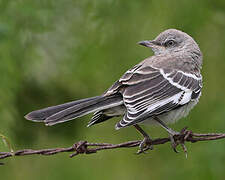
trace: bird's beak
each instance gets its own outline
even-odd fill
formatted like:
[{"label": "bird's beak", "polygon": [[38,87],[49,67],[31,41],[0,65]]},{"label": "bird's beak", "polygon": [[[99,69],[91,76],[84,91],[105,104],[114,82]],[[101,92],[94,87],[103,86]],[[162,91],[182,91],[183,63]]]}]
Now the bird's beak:
[{"label": "bird's beak", "polygon": [[152,48],[153,47],[156,45],[157,45],[155,41],[154,40],[150,41],[148,40],[144,40],[146,41],[142,41],[138,42],[138,44],[143,46]]}]

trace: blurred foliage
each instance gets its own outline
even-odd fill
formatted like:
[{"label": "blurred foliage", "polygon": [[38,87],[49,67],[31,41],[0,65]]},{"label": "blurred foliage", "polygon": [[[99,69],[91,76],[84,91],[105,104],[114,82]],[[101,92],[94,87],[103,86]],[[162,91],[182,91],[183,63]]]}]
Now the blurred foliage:
[{"label": "blurred foliage", "polygon": [[[203,76],[204,82],[203,94],[197,107],[191,112],[189,116],[172,127],[178,130],[186,125],[195,132],[224,132],[225,122],[225,84],[224,80],[225,64],[225,0],[214,1],[206,0],[154,0],[128,0],[100,0],[96,1],[84,0],[0,0],[0,123],[1,121],[0,132],[10,138],[14,148],[40,148],[60,146],[67,146],[81,139],[96,142],[107,142],[116,143],[141,138],[133,128],[126,128],[119,131],[114,131],[114,123],[120,119],[115,119],[91,128],[85,128],[90,116],[85,117],[52,127],[46,127],[42,124],[27,121],[22,117],[32,110],[77,99],[98,95],[103,92],[129,68],[153,53],[146,48],[140,47],[135,43],[141,40],[152,39],[163,30],[170,28],[180,29],[191,35],[199,44],[204,56]],[[225,141],[221,141],[188,144],[189,154],[188,160],[183,153],[175,154],[168,145],[160,146],[148,154],[139,156],[134,155],[135,149],[106,151],[87,156],[81,156],[70,160],[65,154],[49,157],[30,156],[8,159],[5,166],[0,167],[0,179],[9,180],[14,179],[19,180],[31,179],[35,180],[66,179],[162,179],[224,179],[225,155]],[[153,137],[166,136],[165,131],[158,127],[144,127]],[[0,142],[1,151],[8,149]]]}]

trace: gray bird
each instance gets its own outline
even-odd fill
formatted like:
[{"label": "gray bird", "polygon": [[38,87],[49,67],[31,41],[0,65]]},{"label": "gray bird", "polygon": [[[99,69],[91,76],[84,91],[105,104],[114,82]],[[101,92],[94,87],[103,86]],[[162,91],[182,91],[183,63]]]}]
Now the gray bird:
[{"label": "gray bird", "polygon": [[31,112],[24,117],[32,121],[43,122],[49,126],[75,119],[90,113],[94,114],[88,126],[103,122],[117,116],[123,116],[122,120],[117,123],[115,128],[118,129],[132,125],[145,137],[140,145],[140,151],[144,152],[144,148],[152,148],[151,143],[151,137],[137,124],[158,124],[168,131],[173,142],[173,138],[177,133],[167,126],[168,123],[173,123],[187,115],[192,108],[197,104],[201,94],[202,84],[202,77],[200,73],[202,65],[202,54],[198,45],[191,36],[181,31],[174,29],[168,29],[158,35],[154,40],[148,41],[142,41],[138,44],[151,48],[155,55],[147,58],[129,70],[104,93],[100,96],[92,97],[42,109]]}]

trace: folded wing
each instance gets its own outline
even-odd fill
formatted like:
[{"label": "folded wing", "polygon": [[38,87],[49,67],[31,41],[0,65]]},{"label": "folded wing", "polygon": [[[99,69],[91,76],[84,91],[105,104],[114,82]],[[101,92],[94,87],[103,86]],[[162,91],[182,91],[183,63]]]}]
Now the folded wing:
[{"label": "folded wing", "polygon": [[126,72],[117,83],[119,83],[124,86],[121,92],[123,95],[124,104],[127,108],[127,112],[123,118],[116,126],[117,129],[123,127],[138,123],[146,119],[146,118],[166,112],[183,105],[187,103],[193,99],[198,97],[200,93],[201,87],[201,83],[202,79],[196,75],[187,73],[177,70],[165,69],[161,69],[149,66],[140,66]]}]

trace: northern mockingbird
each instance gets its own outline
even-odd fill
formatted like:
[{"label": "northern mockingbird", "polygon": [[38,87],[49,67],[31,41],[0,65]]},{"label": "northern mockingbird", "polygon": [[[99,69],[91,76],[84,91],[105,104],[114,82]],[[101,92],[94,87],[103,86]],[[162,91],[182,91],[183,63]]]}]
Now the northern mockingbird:
[{"label": "northern mockingbird", "polygon": [[151,148],[151,140],[147,133],[144,132],[138,124],[158,124],[168,131],[172,138],[177,133],[169,128],[166,124],[175,122],[179,119],[187,115],[189,112],[197,103],[201,94],[202,82],[202,77],[200,73],[202,65],[202,54],[198,45],[191,36],[181,31],[174,29],[169,29],[159,34],[154,40],[141,41],[137,44],[153,49],[155,55],[145,59],[141,62],[130,69],[104,93],[100,96],[93,97],[75,101],[34,111],[25,116],[26,119],[39,122],[43,122],[50,126],[77,118],[94,112],[94,114],[88,126],[100,123],[116,116],[123,116],[122,120],[117,123],[115,127],[117,129],[133,125],[144,137],[140,146],[141,152],[145,147]]}]

